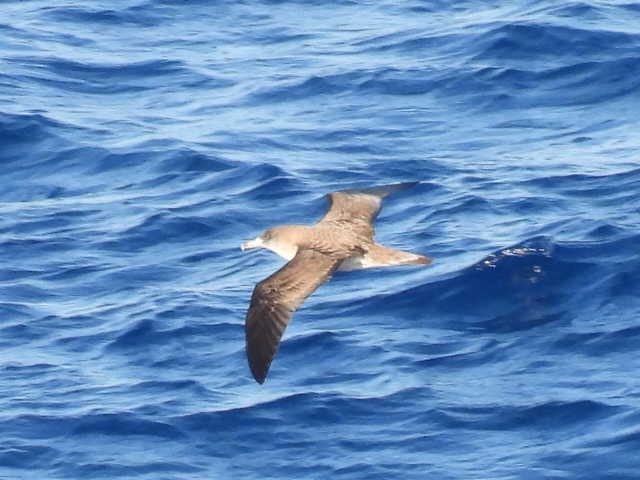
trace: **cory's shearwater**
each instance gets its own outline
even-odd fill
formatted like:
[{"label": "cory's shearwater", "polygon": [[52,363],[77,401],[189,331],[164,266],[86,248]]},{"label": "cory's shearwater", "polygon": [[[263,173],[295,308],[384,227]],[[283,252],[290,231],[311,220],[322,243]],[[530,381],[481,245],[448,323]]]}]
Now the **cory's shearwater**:
[{"label": "cory's shearwater", "polygon": [[240,249],[267,248],[289,261],[286,265],[256,285],[253,292],[245,323],[246,349],[250,369],[256,381],[262,384],[266,377],[284,331],[294,312],[303,302],[311,294],[337,270],[351,270],[400,265],[426,265],[432,263],[429,257],[391,249],[375,243],[373,223],[381,208],[383,198],[392,193],[413,186],[418,182],[409,182],[358,190],[344,190],[328,194],[330,206],[323,218],[313,226],[287,225],[270,228],[255,239],[242,244]]}]

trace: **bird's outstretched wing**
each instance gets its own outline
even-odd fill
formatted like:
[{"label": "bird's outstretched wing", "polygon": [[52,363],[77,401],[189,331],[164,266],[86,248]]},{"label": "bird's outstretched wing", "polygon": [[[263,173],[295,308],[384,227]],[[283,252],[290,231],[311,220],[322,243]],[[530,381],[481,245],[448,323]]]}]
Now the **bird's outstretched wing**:
[{"label": "bird's outstretched wing", "polygon": [[250,369],[256,381],[262,384],[265,380],[272,361],[277,351],[282,335],[294,312],[303,302],[310,295],[324,282],[329,279],[338,266],[340,260],[314,250],[305,249],[298,252],[295,257],[279,270],[256,285],[253,292],[245,323],[246,349]]},{"label": "bird's outstretched wing", "polygon": [[319,223],[329,223],[353,230],[362,235],[372,238],[374,232],[373,223],[382,206],[382,198],[415,185],[419,182],[408,182],[357,190],[344,190],[327,194],[330,204],[328,210]]}]

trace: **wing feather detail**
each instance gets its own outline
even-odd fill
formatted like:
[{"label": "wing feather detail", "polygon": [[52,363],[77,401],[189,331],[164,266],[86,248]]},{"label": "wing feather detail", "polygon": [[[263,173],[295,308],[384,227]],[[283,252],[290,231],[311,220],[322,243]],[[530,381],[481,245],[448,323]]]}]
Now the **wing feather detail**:
[{"label": "wing feather detail", "polygon": [[251,372],[258,383],[263,383],[278,349],[281,338],[296,309],[323,283],[329,279],[338,266],[340,260],[314,250],[300,250],[295,257],[279,270],[256,285],[253,292],[245,323],[246,351]]},{"label": "wing feather detail", "polygon": [[329,202],[329,209],[319,223],[328,223],[338,225],[344,228],[349,228],[354,231],[369,238],[373,238],[374,232],[373,223],[382,207],[382,198],[415,185],[419,182],[406,182],[402,183],[357,190],[346,190],[334,192],[327,195]]}]

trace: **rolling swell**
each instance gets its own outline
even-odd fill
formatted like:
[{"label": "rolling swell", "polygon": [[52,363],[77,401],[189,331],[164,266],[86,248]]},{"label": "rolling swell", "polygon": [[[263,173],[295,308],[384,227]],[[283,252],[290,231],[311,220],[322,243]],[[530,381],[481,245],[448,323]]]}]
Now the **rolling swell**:
[{"label": "rolling swell", "polygon": [[[633,3],[576,2],[489,4],[478,2],[237,2],[127,1],[112,4],[46,5],[36,2],[4,2],[0,31],[0,357],[0,478],[142,478],[445,479],[637,478],[640,412],[637,351],[640,311],[638,90],[640,9]],[[386,201],[376,228],[380,243],[434,257],[430,268],[384,269],[337,274],[295,313],[264,386],[255,385],[246,366],[243,320],[254,285],[283,264],[267,252],[240,253],[239,245],[273,224],[311,222],[323,215],[328,190],[419,180],[419,185]]]}]

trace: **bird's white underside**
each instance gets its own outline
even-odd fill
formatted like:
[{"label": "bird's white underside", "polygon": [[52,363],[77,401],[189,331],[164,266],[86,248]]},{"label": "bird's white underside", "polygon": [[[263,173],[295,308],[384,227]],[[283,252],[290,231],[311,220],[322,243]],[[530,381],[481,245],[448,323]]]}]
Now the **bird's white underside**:
[{"label": "bird's white underside", "polygon": [[294,244],[282,242],[277,242],[272,240],[268,242],[265,242],[263,246],[288,261],[294,258],[298,251],[298,247]]}]

